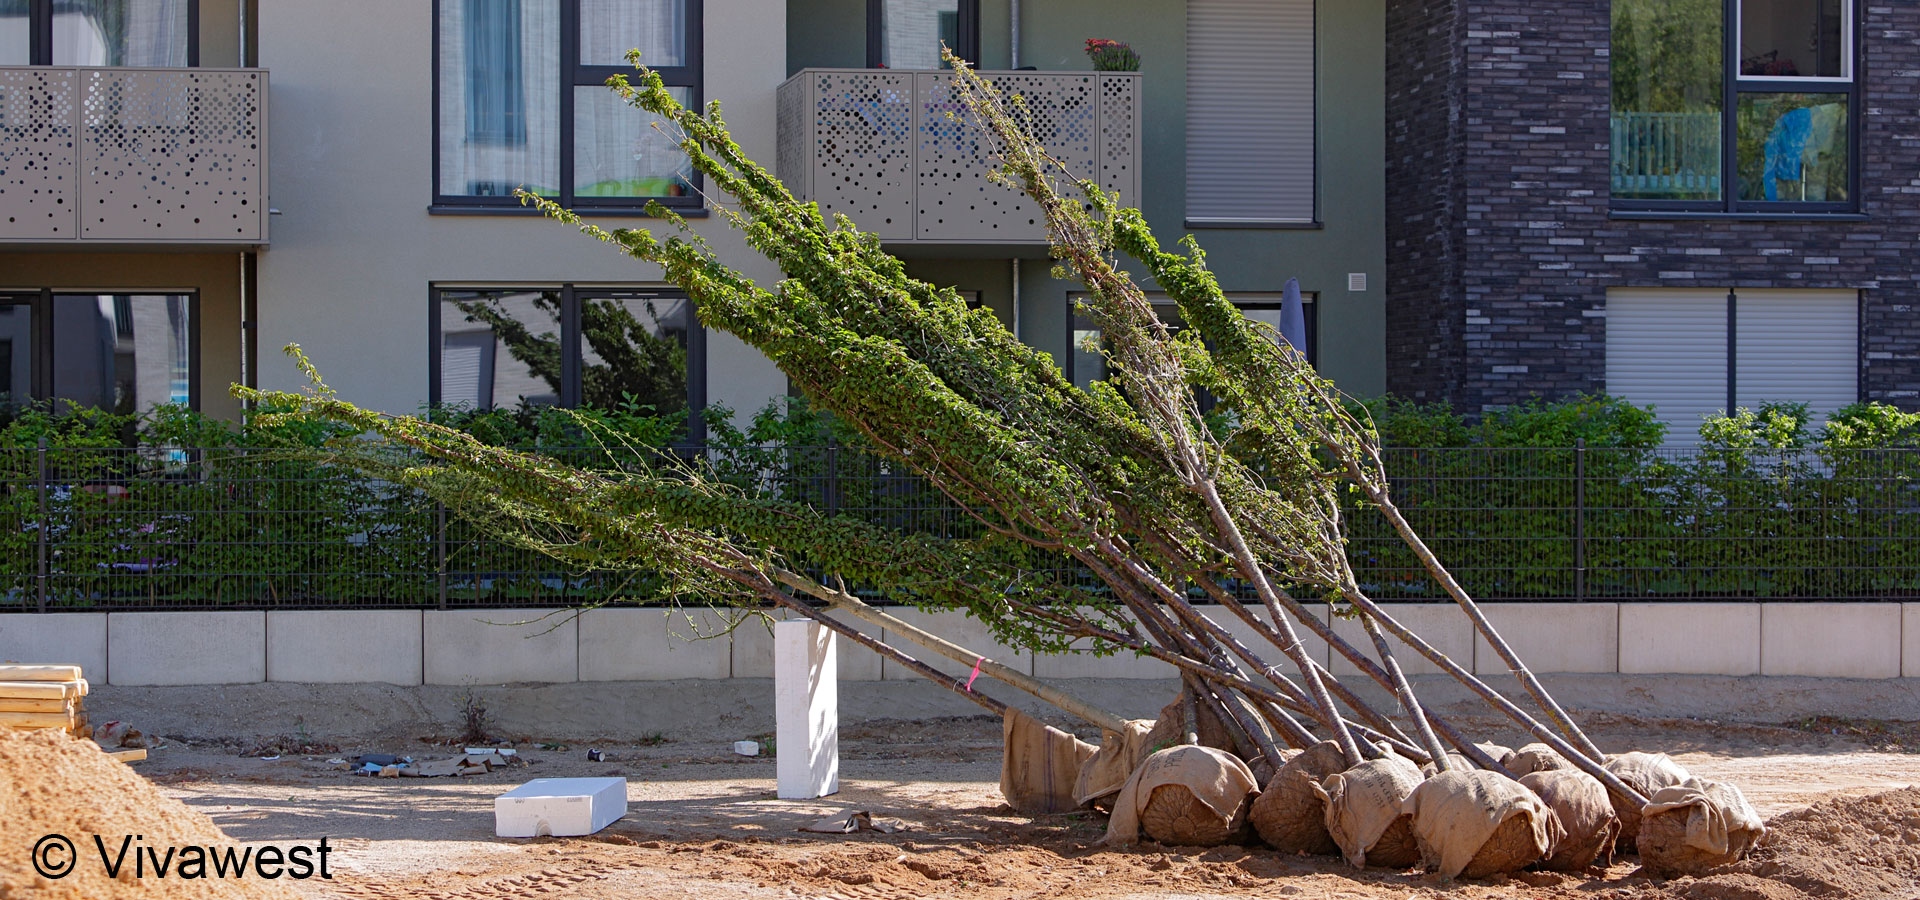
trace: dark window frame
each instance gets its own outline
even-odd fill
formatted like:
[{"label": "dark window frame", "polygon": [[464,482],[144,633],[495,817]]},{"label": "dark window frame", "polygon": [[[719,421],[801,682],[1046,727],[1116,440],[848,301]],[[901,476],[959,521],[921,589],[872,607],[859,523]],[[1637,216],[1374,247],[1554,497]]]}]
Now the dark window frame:
[{"label": "dark window frame", "polygon": [[708,404],[707,379],[707,344],[705,328],[694,313],[692,297],[674,286],[614,285],[587,282],[523,285],[450,282],[430,284],[428,294],[429,351],[428,356],[428,406],[435,408],[442,406],[444,332],[443,313],[446,293],[477,291],[534,292],[551,291],[558,294],[561,371],[555,407],[570,409],[581,408],[584,353],[581,331],[580,304],[583,299],[637,299],[651,297],[688,301],[687,361],[688,421],[686,433],[676,445],[699,446],[705,442],[704,412]]},{"label": "dark window frame", "polygon": [[53,309],[57,297],[115,297],[117,308],[123,299],[135,296],[183,296],[187,298],[188,324],[188,408],[198,412],[201,408],[202,345],[201,293],[197,290],[155,289],[120,289],[90,291],[80,288],[40,288],[24,290],[0,290],[0,305],[24,306],[29,309],[32,330],[29,348],[31,363],[29,396],[35,402],[45,402],[61,399],[53,395],[55,338]]},{"label": "dark window frame", "polygon": [[[675,211],[694,212],[703,211],[703,176],[697,169],[692,172],[692,191],[685,197],[632,198],[575,197],[574,173],[575,87],[602,86],[614,74],[634,75],[634,69],[623,65],[587,65],[580,63],[580,0],[558,0],[560,16],[558,97],[549,99],[559,107],[558,186],[560,193],[554,200],[567,208],[644,215],[646,206],[655,202]],[[510,209],[535,215],[512,196],[480,196],[442,193],[440,151],[442,137],[440,103],[442,89],[440,27],[442,5],[450,0],[434,0],[432,7],[433,41],[431,65],[433,97],[429,146],[431,157],[431,210],[444,208],[455,213]],[[704,105],[703,74],[703,0],[686,0],[685,64],[654,68],[668,87],[687,87],[689,108],[699,109]],[[529,71],[523,60],[521,71]]]},{"label": "dark window frame", "polygon": [[[1648,198],[1617,198],[1609,196],[1609,212],[1692,213],[1747,216],[1773,214],[1856,214],[1861,208],[1861,159],[1862,84],[1866,74],[1864,1],[1840,0],[1847,11],[1843,19],[1843,41],[1851,55],[1844,59],[1849,76],[1844,83],[1831,79],[1742,77],[1738,71],[1740,60],[1740,0],[1722,0],[1723,34],[1721,77],[1721,198],[1717,200],[1679,200]],[[1848,201],[1838,202],[1740,200],[1738,196],[1738,104],[1741,94],[1826,93],[1846,96],[1847,108],[1848,170]],[[1609,158],[1609,182],[1613,161]]]},{"label": "dark window frame", "polygon": [[[53,16],[60,0],[29,0],[29,66],[53,66],[52,53]],[[187,0],[187,67],[200,67],[200,0]]]},{"label": "dark window frame", "polygon": [[[958,0],[958,11],[954,53],[979,68],[980,42],[980,11],[979,0]],[[881,68],[883,64],[883,37],[885,10],[885,0],[866,0],[866,68]]]}]

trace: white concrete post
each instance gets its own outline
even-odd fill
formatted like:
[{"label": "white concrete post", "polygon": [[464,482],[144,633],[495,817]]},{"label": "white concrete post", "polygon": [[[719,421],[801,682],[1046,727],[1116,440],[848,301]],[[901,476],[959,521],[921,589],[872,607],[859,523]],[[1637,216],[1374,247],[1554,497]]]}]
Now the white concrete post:
[{"label": "white concrete post", "polygon": [[774,623],[774,668],[775,672],[777,796],[782,799],[812,799],[838,793],[838,744],[836,634],[821,625],[805,619]]}]

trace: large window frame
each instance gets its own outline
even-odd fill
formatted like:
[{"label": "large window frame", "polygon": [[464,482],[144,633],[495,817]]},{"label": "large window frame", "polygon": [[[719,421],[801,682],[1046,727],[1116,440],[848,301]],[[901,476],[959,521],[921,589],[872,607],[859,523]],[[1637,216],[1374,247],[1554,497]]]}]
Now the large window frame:
[{"label": "large window frame", "polygon": [[[1856,213],[1860,211],[1862,91],[1864,60],[1862,42],[1864,4],[1858,0],[1841,0],[1841,61],[1844,77],[1741,75],[1742,0],[1722,0],[1722,46],[1720,130],[1720,199],[1698,200],[1612,197],[1610,186],[1609,209],[1616,212],[1753,216],[1810,214],[1823,215]],[[1743,200],[1739,198],[1739,102],[1744,94],[1843,94],[1847,104],[1847,201]],[[1614,164],[1609,158],[1609,179]]]},{"label": "large window frame", "polygon": [[[1107,374],[1104,370],[1096,374],[1079,371],[1079,341],[1090,332],[1099,331],[1076,309],[1076,302],[1087,295],[1082,292],[1071,292],[1066,310],[1068,345],[1065,368],[1069,381],[1085,389],[1092,381],[1105,379]],[[1309,365],[1318,369],[1320,293],[1303,290],[1302,295],[1306,347],[1304,351]],[[1244,315],[1249,310],[1278,312],[1284,308],[1283,291],[1230,291],[1225,294],[1227,300]],[[1163,292],[1148,292],[1147,299],[1164,322],[1168,315],[1178,318],[1177,302]],[[1212,409],[1213,399],[1203,393],[1202,404],[1204,409]],[[1176,330],[1186,326],[1176,325]]]},{"label": "large window frame", "polygon": [[[29,16],[29,66],[53,66],[53,19],[60,0],[28,0]],[[187,0],[187,67],[200,67],[200,0]]]},{"label": "large window frame", "polygon": [[[558,185],[560,193],[553,200],[575,211],[644,216],[646,207],[655,202],[681,213],[702,211],[703,177],[697,169],[692,172],[692,191],[684,197],[575,197],[575,87],[601,87],[615,74],[635,75],[635,69],[624,65],[588,65],[580,62],[581,0],[558,0],[560,41],[558,52],[560,97],[550,99],[559,106]],[[441,91],[458,87],[442,83],[440,26],[443,4],[461,0],[433,0],[434,33],[432,58],[433,86],[431,149],[432,198],[430,213],[476,213],[539,214],[512,196],[483,196],[446,194],[441,191]],[[703,0],[684,0],[686,24],[683,65],[654,67],[666,86],[686,88],[689,108],[703,107]]]},{"label": "large window frame", "polygon": [[[23,307],[28,310],[31,325],[29,386],[28,397],[35,403],[61,400],[54,394],[56,342],[54,309],[58,302],[73,302],[73,298],[114,297],[116,309],[129,307],[133,296],[186,297],[188,322],[187,375],[187,407],[197,412],[201,407],[200,377],[202,370],[201,332],[201,299],[199,290],[178,288],[94,289],[71,288],[0,289],[0,305]],[[126,326],[130,324],[130,314],[127,321],[116,319],[116,332],[119,337],[132,337]]]},{"label": "large window frame", "polygon": [[680,443],[698,446],[705,441],[704,410],[707,405],[707,344],[705,331],[694,312],[691,299],[685,292],[673,286],[589,283],[566,283],[514,284],[452,282],[431,284],[429,288],[428,403],[434,409],[443,405],[443,354],[445,335],[443,312],[448,294],[475,291],[554,292],[559,296],[560,382],[554,407],[577,409],[584,403],[582,385],[585,355],[582,339],[581,304],[583,300],[671,299],[687,301],[687,430]]}]

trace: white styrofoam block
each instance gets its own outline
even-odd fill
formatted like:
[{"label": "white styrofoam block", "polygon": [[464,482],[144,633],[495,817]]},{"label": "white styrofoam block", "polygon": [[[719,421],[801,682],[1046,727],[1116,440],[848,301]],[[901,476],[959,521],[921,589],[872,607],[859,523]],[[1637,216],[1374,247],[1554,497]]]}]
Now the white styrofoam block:
[{"label": "white styrofoam block", "polygon": [[782,799],[812,799],[838,793],[837,653],[835,632],[809,620],[788,620],[774,624],[774,661],[776,704],[776,762],[777,796]]},{"label": "white styrofoam block", "polygon": [[598,832],[627,813],[626,779],[617,777],[582,777],[578,778],[541,778],[530,781],[495,798],[496,835],[500,837],[581,836]]}]

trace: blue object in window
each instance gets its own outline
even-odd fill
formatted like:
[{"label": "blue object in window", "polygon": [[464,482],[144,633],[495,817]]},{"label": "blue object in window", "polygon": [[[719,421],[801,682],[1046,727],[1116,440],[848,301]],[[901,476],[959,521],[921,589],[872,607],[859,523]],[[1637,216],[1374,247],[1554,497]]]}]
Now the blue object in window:
[{"label": "blue object in window", "polygon": [[525,92],[522,71],[520,0],[464,0],[466,140],[471,143],[519,146],[527,143]]}]

